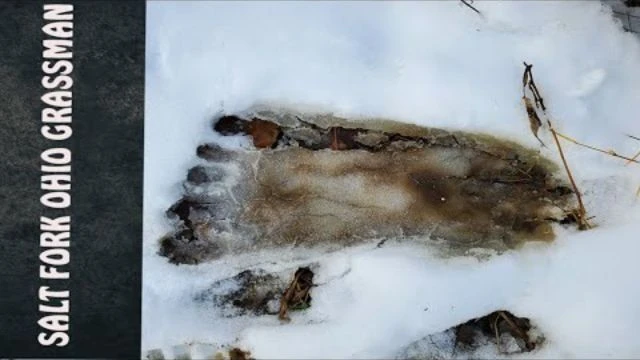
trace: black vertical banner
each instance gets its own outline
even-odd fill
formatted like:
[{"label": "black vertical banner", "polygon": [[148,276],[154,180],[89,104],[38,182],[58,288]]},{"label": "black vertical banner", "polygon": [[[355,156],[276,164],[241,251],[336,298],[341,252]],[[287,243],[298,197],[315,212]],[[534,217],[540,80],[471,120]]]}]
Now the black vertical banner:
[{"label": "black vertical banner", "polygon": [[[140,358],[141,320],[142,218],[145,1],[60,1],[53,2],[17,1],[0,3],[0,85],[0,242],[0,357],[42,358]],[[71,12],[68,7],[51,8],[47,20],[45,4],[73,5]],[[72,40],[72,45],[62,42],[45,44],[44,40]],[[67,26],[70,21],[73,35]]]}]

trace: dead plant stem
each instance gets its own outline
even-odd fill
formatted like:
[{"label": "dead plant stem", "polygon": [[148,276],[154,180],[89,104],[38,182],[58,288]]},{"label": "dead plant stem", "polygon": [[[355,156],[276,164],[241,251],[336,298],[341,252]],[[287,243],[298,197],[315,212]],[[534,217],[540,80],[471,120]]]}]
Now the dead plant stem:
[{"label": "dead plant stem", "polygon": [[627,157],[619,154],[613,151],[608,151],[589,145],[579,142],[574,139],[562,134],[563,133],[556,132],[557,135],[562,138],[575,144],[595,151],[603,153],[608,155],[626,160],[630,163],[640,163],[640,161],[636,160],[636,157],[640,156],[640,152],[632,158]]},{"label": "dead plant stem", "polygon": [[576,184],[563,152],[557,133],[551,124],[550,120],[547,119],[547,123],[552,134],[556,145],[558,149],[560,156],[569,179],[576,196],[578,203],[579,207],[577,217],[578,215],[578,223],[580,227],[588,228],[592,227],[588,223],[586,219],[586,210],[584,206],[580,192]]}]

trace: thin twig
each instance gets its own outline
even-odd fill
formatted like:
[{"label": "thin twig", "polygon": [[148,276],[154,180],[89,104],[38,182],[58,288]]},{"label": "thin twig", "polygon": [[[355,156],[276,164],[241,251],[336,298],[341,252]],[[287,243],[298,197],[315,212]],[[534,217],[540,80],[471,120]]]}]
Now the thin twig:
[{"label": "thin twig", "polygon": [[580,192],[575,182],[570,169],[564,155],[560,142],[558,138],[558,134],[552,126],[549,120],[547,118],[547,123],[552,134],[560,155],[562,161],[567,174],[576,196],[578,203],[579,207],[577,215],[577,220],[580,228],[591,228],[586,219],[586,210],[584,206]]},{"label": "thin twig", "polygon": [[634,136],[629,134],[625,135],[632,139],[639,141],[640,141],[640,138]]},{"label": "thin twig", "polygon": [[529,88],[534,96],[534,100],[536,104],[536,106],[541,107],[542,111],[546,113],[546,108],[544,104],[544,100],[540,94],[538,89],[533,78],[532,69],[533,65],[530,65],[525,62],[522,63],[525,65],[525,72],[528,72],[528,84]]},{"label": "thin twig", "polygon": [[470,8],[478,14],[481,15],[481,12],[471,5],[472,2],[473,4],[473,0],[470,0],[470,2],[468,2],[465,0],[459,0],[468,7]]},{"label": "thin twig", "polygon": [[630,160],[629,159],[625,165],[628,165],[634,162],[640,155],[640,151],[638,151]]},{"label": "thin twig", "polygon": [[632,158],[627,157],[619,154],[612,150],[607,151],[607,150],[600,149],[596,147],[579,142],[576,140],[560,133],[556,132],[558,136],[577,145],[593,150],[599,152],[606,154],[610,156],[617,157],[628,161],[634,163],[640,163],[640,161],[636,160],[637,155]]},{"label": "thin twig", "polygon": [[[626,134],[626,136],[630,138],[635,140],[640,141],[640,138],[634,136],[629,134]],[[631,158],[635,160],[636,159],[640,156],[640,150]],[[631,161],[629,161],[624,165],[628,165],[633,162]]]}]

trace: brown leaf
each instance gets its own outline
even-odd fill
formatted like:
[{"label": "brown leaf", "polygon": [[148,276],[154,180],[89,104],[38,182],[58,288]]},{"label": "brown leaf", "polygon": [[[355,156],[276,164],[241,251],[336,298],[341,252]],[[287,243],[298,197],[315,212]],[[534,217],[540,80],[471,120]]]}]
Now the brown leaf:
[{"label": "brown leaf", "polygon": [[530,128],[533,134],[539,141],[543,146],[546,146],[538,136],[538,131],[542,124],[542,123],[536,112],[534,105],[528,97],[524,96],[523,99],[528,116],[530,124]]}]

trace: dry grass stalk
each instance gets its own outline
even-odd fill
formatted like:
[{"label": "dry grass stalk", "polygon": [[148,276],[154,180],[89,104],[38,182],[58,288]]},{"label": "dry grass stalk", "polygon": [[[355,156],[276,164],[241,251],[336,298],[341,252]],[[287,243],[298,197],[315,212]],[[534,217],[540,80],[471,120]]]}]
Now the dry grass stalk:
[{"label": "dry grass stalk", "polygon": [[[640,164],[640,161],[637,160],[640,155],[640,150],[630,158],[619,154],[612,150],[605,150],[589,145],[579,142],[572,138],[557,132],[556,133],[558,136],[577,145],[599,152],[603,153],[610,156],[615,157],[626,160],[625,166],[626,166],[632,163]],[[635,197],[640,197],[640,186],[635,193]],[[636,140],[640,140],[640,138],[635,137],[628,134],[627,136]]]},{"label": "dry grass stalk", "polygon": [[507,323],[513,332],[514,332],[525,342],[525,346],[527,350],[532,350],[535,346],[531,341],[527,332],[522,330],[519,326],[515,324],[513,320],[509,318],[509,317],[504,311],[500,311],[497,318],[502,317]]},{"label": "dry grass stalk", "polygon": [[547,120],[550,130],[552,134],[560,155],[562,161],[575,194],[578,202],[578,208],[574,215],[578,224],[578,228],[581,230],[585,230],[591,228],[591,225],[587,222],[586,210],[583,203],[581,194],[576,184],[563,152],[560,142],[558,138],[558,134],[552,126],[549,120]]},{"label": "dry grass stalk", "polygon": [[[631,158],[634,160],[636,160],[640,155],[640,150]],[[640,138],[630,135],[627,134],[628,137],[633,139],[636,140],[640,141]],[[628,161],[625,165],[625,166],[630,164],[634,161]]]},{"label": "dry grass stalk", "polygon": [[605,150],[589,145],[579,142],[576,140],[561,133],[556,132],[557,135],[562,138],[577,145],[599,152],[603,153],[610,156],[619,158],[627,161],[627,163],[636,163],[640,164],[640,161],[636,160],[636,157],[640,156],[640,152],[631,158],[619,154],[612,150]]},{"label": "dry grass stalk", "polygon": [[289,308],[295,309],[306,308],[310,306],[311,297],[309,292],[313,284],[313,273],[309,268],[306,267],[300,268],[295,272],[294,278],[287,289],[285,291],[280,301],[279,319],[282,321],[290,321],[288,314]]},{"label": "dry grass stalk", "polygon": [[505,319],[504,320],[511,330],[511,335],[515,337],[520,338],[525,344],[525,350],[530,351],[535,348],[535,343],[531,341],[528,333],[521,328],[510,318],[508,314],[503,311],[498,311],[493,322],[493,328],[495,333],[496,343],[497,349],[499,354],[506,354],[502,349],[500,338],[500,318]]},{"label": "dry grass stalk", "polygon": [[498,322],[500,318],[500,316],[496,316],[493,325],[495,331],[496,345],[499,354],[503,354],[502,348],[501,347],[500,338],[499,327]]},{"label": "dry grass stalk", "polygon": [[625,165],[628,165],[634,162],[637,162],[635,161],[640,155],[640,151],[639,151],[630,159],[629,159]]},{"label": "dry grass stalk", "polygon": [[[637,159],[640,155],[640,151],[636,153],[633,157],[630,158],[619,154],[612,150],[605,150],[589,145],[579,142],[576,140],[560,133],[556,132],[557,136],[558,136],[577,145],[599,152],[603,153],[610,156],[615,157],[626,160],[625,166],[633,163],[640,164],[640,163]],[[635,195],[636,197],[640,197],[640,186]],[[629,135],[628,136],[632,138],[638,139]]]},{"label": "dry grass stalk", "polygon": [[[546,116],[546,107],[543,99],[534,81],[532,71],[533,66],[524,62],[525,69],[523,76],[523,96],[527,112],[529,117],[531,128],[535,136],[540,140],[537,135],[537,131],[542,124],[530,100],[526,95],[527,86],[534,98],[535,106],[541,109]],[[587,220],[586,211],[581,194],[574,179],[563,152],[558,136],[547,115],[546,121],[555,143],[572,187],[578,202],[578,209],[573,213],[578,224],[578,228],[582,230],[592,228]]]}]

